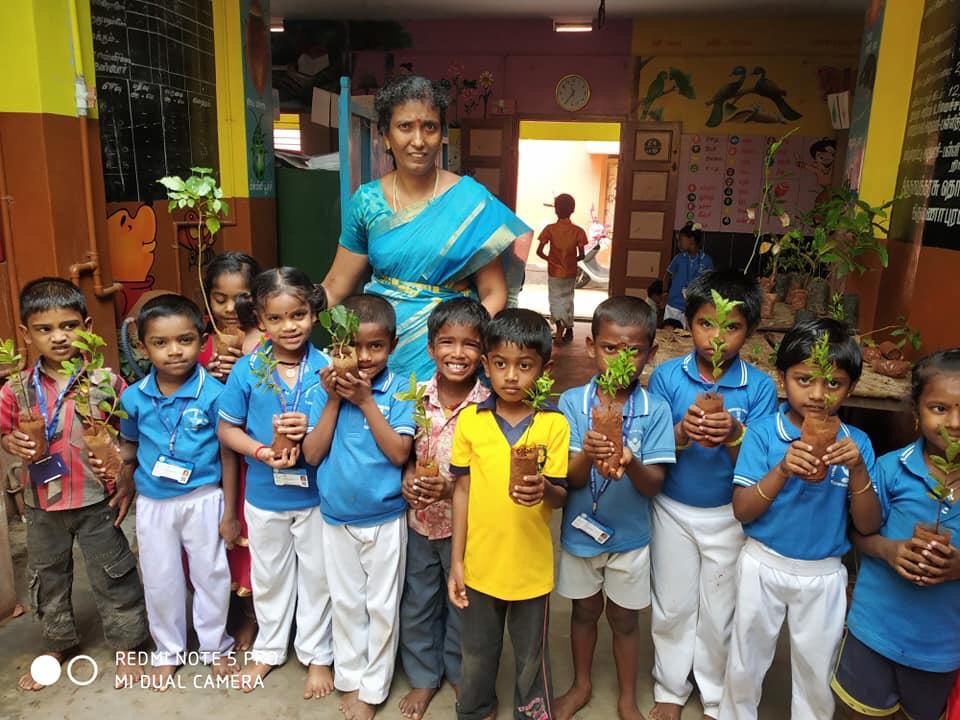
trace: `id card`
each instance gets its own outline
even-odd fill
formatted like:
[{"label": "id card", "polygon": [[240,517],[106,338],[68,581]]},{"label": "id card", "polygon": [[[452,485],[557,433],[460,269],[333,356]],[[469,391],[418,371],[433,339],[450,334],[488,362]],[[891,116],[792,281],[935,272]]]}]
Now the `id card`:
[{"label": "id card", "polygon": [[585,513],[580,513],[572,522],[572,527],[581,531],[588,535],[596,542],[601,545],[606,543],[614,534],[614,530],[603,525],[594,518],[589,516]]},{"label": "id card", "polygon": [[186,461],[181,461],[168,456],[160,455],[152,470],[152,475],[160,479],[171,480],[180,484],[187,484],[191,476],[193,469],[193,464]]},{"label": "id card", "polygon": [[273,474],[275,486],[291,486],[305,488],[309,487],[309,482],[308,477],[304,469],[298,468],[291,468],[287,469],[274,469]]},{"label": "id card", "polygon": [[32,483],[37,486],[42,486],[60,478],[67,474],[67,468],[62,457],[59,453],[52,453],[46,457],[42,458],[34,463],[28,465],[28,470]]}]

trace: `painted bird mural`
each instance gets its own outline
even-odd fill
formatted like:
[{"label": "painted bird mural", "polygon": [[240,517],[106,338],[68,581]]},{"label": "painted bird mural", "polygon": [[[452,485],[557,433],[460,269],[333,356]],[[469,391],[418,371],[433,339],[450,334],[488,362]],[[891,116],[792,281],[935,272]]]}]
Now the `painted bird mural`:
[{"label": "painted bird mural", "polygon": [[737,65],[731,72],[731,76],[737,79],[719,88],[711,99],[705,103],[708,106],[713,105],[711,113],[706,123],[706,127],[716,127],[723,122],[726,103],[738,96],[747,76],[746,68],[741,65]]},{"label": "painted bird mural", "polygon": [[751,74],[758,77],[751,92],[770,99],[774,103],[784,120],[789,121],[795,121],[803,116],[794,109],[785,101],[784,97],[787,93],[771,80],[767,79],[765,68],[758,66],[754,68]]}]

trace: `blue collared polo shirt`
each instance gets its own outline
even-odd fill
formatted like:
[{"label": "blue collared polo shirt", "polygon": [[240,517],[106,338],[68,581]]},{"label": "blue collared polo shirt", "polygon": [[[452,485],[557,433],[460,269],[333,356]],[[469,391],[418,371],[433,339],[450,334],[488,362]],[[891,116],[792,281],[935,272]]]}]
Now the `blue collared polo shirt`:
[{"label": "blue collared polo shirt", "polygon": [[[847,535],[849,507],[849,471],[846,466],[830,465],[824,481],[813,483],[792,475],[764,514],[743,526],[745,534],[786,557],[803,560],[816,560],[841,556],[851,547]],[[743,487],[753,486],[765,477],[783,459],[790,444],[800,438],[802,431],[787,418],[788,405],[784,402],[777,413],[751,425],[745,437],[737,462],[733,483]],[[842,423],[837,439],[852,438],[859,449],[869,476],[873,477],[875,457],[871,442],[865,433],[857,428]]]},{"label": "blue collared polo shirt", "polygon": [[[393,464],[380,449],[361,410],[349,401],[341,401],[330,450],[319,466],[319,490],[323,517],[329,524],[368,527],[384,524],[405,513],[407,505],[401,494],[402,468]],[[372,395],[378,407],[393,429],[400,435],[414,436],[413,402],[397,400],[393,395],[408,389],[409,381],[385,369],[372,382]],[[318,422],[327,398],[327,392],[320,386],[309,417],[311,430]]]},{"label": "blue collared polo shirt", "polygon": [[[252,372],[259,362],[254,353],[239,359],[230,374],[220,404],[219,417],[224,421],[242,428],[260,444],[271,445],[273,436],[273,417],[284,412],[280,400],[272,390],[257,387],[257,380]],[[290,485],[277,486],[274,482],[273,468],[249,456],[244,458],[247,464],[245,499],[257,508],[270,511],[287,511],[309,508],[319,504],[316,482],[316,467],[306,464],[301,458],[297,466],[305,471],[309,486],[304,488]],[[304,413],[309,419],[312,406],[320,389],[319,371],[330,363],[328,358],[310,343],[305,358],[300,401],[295,411]],[[288,411],[294,411],[296,390],[281,382]]]},{"label": "blue collared polo shirt", "polygon": [[[584,488],[569,489],[561,529],[561,545],[567,552],[579,557],[593,557],[602,553],[626,552],[646,546],[650,542],[649,499],[636,490],[627,476],[617,480],[610,480],[599,498],[596,518],[604,525],[614,530],[613,536],[602,546],[585,533],[572,526],[573,520],[582,513],[592,514],[592,498],[590,482]],[[676,461],[674,435],[670,409],[662,399],[651,395],[637,383],[623,411],[624,442],[643,465],[671,464]],[[583,440],[592,423],[592,408],[596,401],[596,376],[587,385],[566,390],[560,398],[559,405],[571,428],[570,453],[581,452]],[[604,484],[604,479],[593,470],[591,479],[598,493]]]},{"label": "blue collared polo shirt", "polygon": [[[727,449],[723,445],[713,448],[706,448],[697,443],[692,443],[689,447],[677,453],[677,463],[669,468],[662,492],[672,499],[690,506],[707,508],[724,506],[732,501],[733,462]],[[775,412],[777,403],[776,388],[768,375],[738,357],[723,374],[717,383],[722,394],[726,410],[742,424],[750,426],[759,419]],[[651,375],[648,388],[651,393],[665,400],[672,411],[674,425],[684,417],[689,406],[695,403],[697,395],[712,389],[712,383],[701,377],[697,366],[695,351],[685,356],[668,361],[657,367]]]},{"label": "blue collared polo shirt", "polygon": [[683,291],[688,285],[700,275],[714,268],[714,263],[711,257],[701,250],[693,256],[686,252],[682,252],[672,258],[667,270],[671,277],[667,305],[684,312],[686,303]]},{"label": "blue collared polo shirt", "polygon": [[[960,667],[960,582],[946,582],[935,586],[919,587],[902,578],[886,561],[863,553],[847,626],[857,638],[877,652],[897,663],[929,672],[950,672]],[[935,523],[938,513],[938,502],[929,495],[933,485],[923,454],[925,441],[921,438],[906,447],[882,456],[876,463],[874,481],[881,504],[884,521],[879,532],[883,537],[898,541],[912,537],[915,523]],[[940,510],[941,527],[951,532],[951,544],[956,546],[960,537],[960,503],[947,501]]]},{"label": "blue collared polo shirt", "polygon": [[[170,396],[163,395],[158,388],[155,368],[139,382],[128,387],[119,401],[129,417],[120,421],[120,430],[122,438],[137,444],[137,466],[134,476],[137,491],[146,497],[159,500],[181,496],[202,486],[221,483],[220,445],[217,437],[218,405],[224,386],[197,364],[191,376]],[[188,481],[182,484],[174,480],[156,477],[151,473],[161,456],[192,464],[193,468]]]}]

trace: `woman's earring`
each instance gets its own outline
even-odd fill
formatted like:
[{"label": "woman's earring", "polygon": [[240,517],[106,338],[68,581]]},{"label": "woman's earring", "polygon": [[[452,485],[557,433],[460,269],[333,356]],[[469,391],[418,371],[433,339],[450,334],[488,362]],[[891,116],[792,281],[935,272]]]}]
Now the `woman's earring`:
[{"label": "woman's earring", "polygon": [[915,425],[914,429],[915,431],[919,431],[919,419],[916,415],[915,418]]}]

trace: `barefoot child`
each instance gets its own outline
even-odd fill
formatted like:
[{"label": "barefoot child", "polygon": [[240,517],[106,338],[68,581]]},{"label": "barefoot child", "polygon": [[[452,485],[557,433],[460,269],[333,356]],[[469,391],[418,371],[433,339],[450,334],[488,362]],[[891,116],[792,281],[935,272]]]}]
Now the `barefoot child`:
[{"label": "barefoot child", "polygon": [[[564,193],[555,197],[553,206],[557,215],[557,221],[545,227],[539,237],[537,255],[548,263],[548,286],[550,314],[556,326],[556,342],[570,341],[573,337],[574,302],[578,262],[585,257],[584,251],[588,241],[585,231],[570,220],[575,208],[575,200],[571,195]],[[549,252],[544,251],[549,245]]]},{"label": "barefoot child", "polygon": [[[597,636],[597,624],[605,610],[613,635],[614,658],[619,682],[618,716],[623,720],[641,720],[635,697],[639,642],[639,610],[649,605],[649,498],[659,493],[668,464],[676,462],[671,408],[661,399],[648,394],[636,381],[646,362],[656,354],[656,314],[640,297],[616,296],[603,301],[594,312],[591,337],[587,339],[587,354],[594,359],[598,374],[604,372],[622,350],[633,350],[635,372],[630,385],[617,393],[616,400],[623,404],[623,457],[611,457],[611,440],[592,428],[592,408],[602,400],[595,376],[587,385],[565,391],[559,405],[571,428],[568,499],[563,514],[557,592],[573,600],[571,639],[574,668],[573,687],[556,701],[554,718],[568,720],[590,700],[592,690],[591,671]],[[608,537],[597,537],[595,528],[603,528]]]},{"label": "barefoot child", "polygon": [[[82,437],[82,423],[71,394],[71,379],[61,373],[61,363],[79,355],[71,343],[78,339],[76,331],[91,328],[84,297],[76,285],[58,278],[41,278],[28,283],[20,292],[20,331],[26,344],[33,347],[40,357],[35,367],[21,375],[33,408],[44,417],[49,448],[46,458],[38,457],[34,442],[16,428],[20,409],[9,381],[0,391],[0,439],[5,450],[25,460],[23,482],[27,522],[28,571],[35,615],[40,620],[47,653],[63,663],[80,642],[71,599],[73,580],[73,545],[76,540],[87,559],[86,568],[108,645],[117,652],[117,685],[137,684],[143,671],[138,665],[125,664],[126,652],[136,649],[149,638],[142,586],[136,570],[136,560],[120,527],[134,494],[128,479],[105,483],[97,482]],[[28,672],[18,680],[22,690],[39,690],[43,688]],[[110,372],[112,386],[118,394],[123,388],[123,380]]]},{"label": "barefoot child", "polygon": [[225,632],[231,584],[225,543],[233,543],[240,531],[236,515],[237,468],[235,455],[227,449],[222,454],[217,437],[217,405],[224,387],[197,363],[204,331],[201,311],[191,300],[171,293],[151,299],[141,309],[136,323],[142,349],[153,366],[148,376],[122,393],[121,403],[128,416],[120,422],[125,472],[133,477],[138,492],[136,528],[150,632],[156,646],[151,658],[155,669],[151,687],[161,692],[171,687],[171,679],[187,649],[187,626],[185,608],[188,592],[180,552],[185,552],[189,561],[193,591],[193,624],[198,636],[200,657],[218,675],[236,672],[236,663],[225,655],[233,646],[233,639]]},{"label": "barefoot child", "polygon": [[[913,371],[912,398],[921,437],[906,447],[882,456],[877,462],[873,476],[884,517],[879,533],[867,536],[854,532],[852,537],[862,556],[845,635],[831,685],[851,718],[893,718],[901,713],[916,720],[936,720],[942,717],[960,664],[960,552],[955,544],[960,536],[960,511],[952,494],[960,487],[960,468],[948,472],[934,464],[933,457],[947,458],[947,442],[960,442],[960,348],[935,353],[918,362]],[[915,524],[929,524],[932,531],[939,520],[939,533],[951,536],[948,544],[916,538]],[[949,493],[942,504],[930,494],[939,487],[936,483],[944,483]]]},{"label": "barefoot child", "polygon": [[[291,626],[296,612],[295,654],[308,669],[303,699],[324,697],[332,691],[332,648],[330,598],[323,554],[324,537],[316,481],[316,467],[302,460],[299,444],[278,453],[270,446],[275,432],[298,444],[307,430],[307,414],[319,388],[318,372],[329,362],[309,341],[323,297],[303,271],[285,266],[260,273],[251,284],[251,299],[260,328],[269,336],[258,351],[239,362],[231,372],[220,405],[219,437],[222,443],[244,457],[248,467],[244,507],[250,536],[251,578],[259,631],[252,650],[252,663],[244,669],[244,690],[252,690],[274,667],[285,663]],[[241,305],[240,316],[249,311]],[[273,373],[267,367],[275,361]]]},{"label": "barefoot child", "polygon": [[[463,410],[457,423],[451,455],[451,471],[455,476],[453,542],[448,590],[451,602],[463,611],[461,637],[462,658],[461,689],[457,707],[458,720],[482,720],[497,716],[496,682],[506,622],[516,658],[516,673],[513,718],[551,719],[553,712],[547,633],[550,593],[553,587],[553,549],[549,525],[552,512],[565,502],[570,429],[562,415],[552,406],[536,413],[525,402],[538,377],[550,367],[551,339],[549,326],[539,314],[525,309],[505,309],[489,323],[485,333],[483,363],[494,393],[488,400]],[[538,475],[527,476],[510,492],[511,447],[537,445],[546,456]]]},{"label": "barefoot child", "polygon": [[448,470],[456,420],[463,409],[486,399],[490,392],[477,379],[484,328],[490,317],[484,307],[472,298],[455,298],[438,304],[428,319],[428,351],[438,370],[424,386],[424,406],[431,423],[430,435],[419,435],[414,446],[421,457],[428,453],[436,459],[439,473],[437,477],[417,478],[414,463],[408,463],[404,473],[402,490],[409,506],[406,575],[400,610],[400,658],[412,688],[400,701],[400,709],[404,717],[420,720],[446,676],[456,691],[460,684],[460,611],[451,605],[445,591],[449,573],[451,548],[453,479]]},{"label": "barefoot child", "polygon": [[310,417],[310,431],[304,441],[304,455],[309,463],[319,463],[319,487],[324,529],[324,550],[333,604],[335,688],[344,693],[340,708],[348,720],[370,720],[390,692],[399,638],[399,608],[403,585],[407,537],[406,504],[401,491],[401,471],[409,458],[414,436],[413,403],[394,397],[409,387],[409,380],[395,375],[386,366],[396,343],[396,314],[388,301],[377,295],[355,295],[342,304],[360,318],[355,343],[360,376],[338,374],[332,366],[321,373],[321,383]]},{"label": "barefoot child", "polygon": [[[735,467],[734,514],[743,524],[747,539],[738,565],[736,606],[720,716],[725,720],[757,719],[763,679],[772,662],[783,621],[788,617],[792,668],[791,718],[833,718],[834,701],[830,691],[830,678],[843,630],[846,607],[847,572],[840,558],[851,547],[847,535],[849,518],[858,532],[871,535],[881,527],[881,508],[870,479],[875,457],[868,437],[856,428],[842,423],[836,439],[821,458],[812,454],[813,446],[801,441],[801,426],[807,413],[819,418],[836,411],[855,386],[862,370],[860,349],[844,324],[826,318],[797,324],[781,339],[776,364],[787,399],[775,414],[750,425]],[[828,375],[820,376],[810,357],[820,338],[828,339]],[[814,481],[803,479],[814,474],[826,464],[826,479]]]},{"label": "barefoot child", "polygon": [[[655,656],[653,673],[655,705],[649,716],[654,720],[677,720],[693,689],[689,679],[692,670],[706,718],[717,718],[734,609],[736,564],[745,537],[731,505],[733,469],[746,426],[776,410],[776,390],[769,376],[741,359],[739,352],[760,319],[760,292],[754,283],[738,272],[711,272],[701,277],[689,287],[685,309],[693,338],[694,352],[659,365],[650,377],[649,392],[666,400],[672,411],[677,452],[677,464],[668,467],[663,489],[651,504],[651,540],[652,628]],[[714,380],[711,341],[720,331],[709,322],[717,318],[711,289],[738,305],[730,312],[724,334],[720,379]],[[695,404],[698,396],[716,385],[723,396],[725,409],[708,415]]]}]

